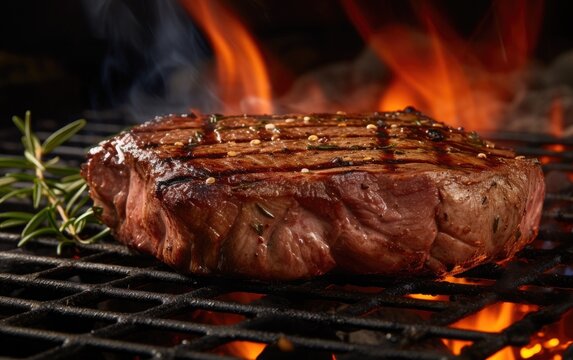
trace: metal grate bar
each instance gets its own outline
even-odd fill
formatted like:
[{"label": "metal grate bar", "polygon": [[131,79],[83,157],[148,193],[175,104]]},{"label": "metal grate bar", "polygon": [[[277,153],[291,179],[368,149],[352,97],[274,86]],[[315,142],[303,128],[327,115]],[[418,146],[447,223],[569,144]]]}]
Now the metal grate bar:
[{"label": "metal grate bar", "polygon": [[[89,357],[94,354],[125,358],[230,359],[240,355],[222,349],[231,342],[244,341],[267,344],[271,348],[284,338],[298,350],[313,351],[329,357],[334,353],[339,360],[382,358],[405,359],[474,359],[487,357],[509,346],[519,347],[528,344],[532,336],[544,326],[561,322],[573,306],[573,183],[547,193],[542,229],[537,241],[504,266],[484,265],[451,279],[432,279],[388,278],[376,276],[329,275],[310,280],[293,282],[268,282],[179,275],[149,257],[132,252],[121,245],[111,242],[78,247],[65,256],[55,256],[56,240],[48,237],[36,240],[24,248],[16,248],[18,235],[0,231],[0,334],[11,341],[42,345],[26,347],[16,354],[0,352],[0,356],[36,359]],[[513,145],[523,154],[548,157],[543,170],[573,173],[573,138],[563,139],[535,134],[491,133],[487,138]],[[536,307],[500,332],[462,329],[452,325],[500,301]],[[109,133],[109,124],[89,122],[83,134],[75,138],[70,147],[59,148],[60,156],[77,165],[83,158],[84,149]],[[459,356],[449,353],[442,344],[441,339],[471,341]],[[21,150],[16,138],[3,134],[0,152],[13,155]],[[353,338],[360,333],[382,340],[376,344]],[[219,324],[212,316],[232,316],[232,321]],[[415,298],[415,294],[429,294],[438,297],[429,299]],[[573,344],[564,350],[563,356],[573,353]],[[241,300],[237,293],[249,295],[248,300]],[[115,124],[110,131],[119,131],[123,127]],[[555,150],[558,142],[564,151]]]}]

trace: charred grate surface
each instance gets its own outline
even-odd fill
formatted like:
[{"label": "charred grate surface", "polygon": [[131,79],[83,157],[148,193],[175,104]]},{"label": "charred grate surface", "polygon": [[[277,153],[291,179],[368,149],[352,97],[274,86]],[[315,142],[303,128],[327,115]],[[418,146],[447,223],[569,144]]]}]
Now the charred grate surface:
[{"label": "charred grate surface", "polygon": [[[326,276],[307,281],[273,283],[219,278],[187,277],[173,272],[150,257],[132,252],[111,240],[94,245],[68,248],[62,257],[55,254],[56,239],[43,238],[17,249],[18,235],[0,231],[0,335],[4,346],[0,347],[0,357],[44,359],[113,359],[117,358],[218,359],[253,356],[253,343],[268,345],[260,358],[286,358],[345,359],[389,358],[396,359],[483,359],[507,347],[518,349],[530,345],[539,332],[554,328],[568,328],[573,320],[573,201],[572,173],[573,139],[559,139],[543,135],[496,133],[488,137],[516,148],[520,153],[540,157],[544,163],[548,188],[542,227],[538,240],[519,254],[515,260],[505,266],[485,265],[449,279],[402,279],[371,276]],[[489,307],[508,305],[526,308],[521,316],[499,331],[467,330],[453,324]],[[72,164],[80,164],[86,149],[104,136],[121,129],[91,121],[83,134],[75,138],[72,144],[57,151]],[[0,135],[0,154],[12,154],[20,151],[14,135]],[[453,340],[467,341],[467,346],[456,356],[443,345]],[[570,328],[569,338],[562,340],[560,350],[552,350],[551,355],[572,353]]]}]

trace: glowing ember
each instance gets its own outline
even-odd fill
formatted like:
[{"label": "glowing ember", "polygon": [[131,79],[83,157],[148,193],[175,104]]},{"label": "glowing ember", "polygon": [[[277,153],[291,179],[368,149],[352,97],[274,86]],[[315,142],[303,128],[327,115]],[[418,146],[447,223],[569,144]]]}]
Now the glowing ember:
[{"label": "glowing ember", "polygon": [[[535,360],[548,359],[558,360],[562,359],[562,354],[573,342],[567,334],[568,330],[562,328],[560,329],[550,327],[539,332],[534,336],[530,345],[523,347],[519,350],[519,355],[521,359],[531,359]],[[571,314],[565,316],[565,324],[568,324],[567,319]],[[567,325],[563,326],[567,328]]]},{"label": "glowing ember", "polygon": [[542,349],[542,348],[541,344],[537,343],[538,344],[533,345],[530,347],[523,347],[520,352],[521,357],[525,359],[529,358],[540,352]]},{"label": "glowing ember", "polygon": [[239,358],[249,360],[253,360],[257,358],[262,352],[266,346],[266,344],[257,343],[255,342],[239,341],[235,341],[226,344],[219,348],[217,352],[221,354],[227,355],[231,355]]},{"label": "glowing ember", "polygon": [[440,295],[419,294],[411,294],[407,296],[415,299],[426,300],[432,300],[436,301],[445,299],[445,297]]},{"label": "glowing ember", "polygon": [[[244,359],[256,359],[259,354],[264,350],[267,344],[247,341],[232,341],[219,346],[212,351],[218,354],[233,356]],[[233,325],[245,320],[244,316],[233,313],[216,312],[201,309],[197,309],[190,314],[193,321],[197,321],[201,323],[215,325]],[[232,292],[217,297],[217,300],[247,304],[260,299],[263,295],[254,293],[238,292]]]}]

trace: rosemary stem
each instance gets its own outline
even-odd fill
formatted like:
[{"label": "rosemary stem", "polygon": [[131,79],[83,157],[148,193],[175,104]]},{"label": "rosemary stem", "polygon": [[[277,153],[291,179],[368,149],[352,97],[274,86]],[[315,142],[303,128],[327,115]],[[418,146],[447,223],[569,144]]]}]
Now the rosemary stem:
[{"label": "rosemary stem", "polygon": [[[58,200],[59,199],[54,198],[50,192],[45,189],[49,188],[45,182],[45,177],[44,173],[40,168],[36,167],[35,171],[37,179],[38,179],[42,186],[42,192],[46,197],[52,206],[54,206],[58,213],[63,223],[68,223],[69,217],[65,209]],[[79,240],[76,230],[72,224],[67,224],[66,229],[68,232],[75,240]],[[37,148],[35,152],[35,156],[38,161],[41,162],[43,156],[41,148]]]}]

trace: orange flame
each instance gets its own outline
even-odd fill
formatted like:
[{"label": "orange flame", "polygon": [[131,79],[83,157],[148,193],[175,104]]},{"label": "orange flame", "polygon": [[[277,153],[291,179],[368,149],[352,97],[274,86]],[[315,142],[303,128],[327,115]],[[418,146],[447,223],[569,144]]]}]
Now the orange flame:
[{"label": "orange flame", "polygon": [[[487,359],[492,360],[544,359],[560,359],[559,354],[573,342],[565,329],[562,328],[569,320],[570,315],[564,315],[561,323],[552,325],[553,328],[549,327],[546,332],[538,332],[532,339],[529,345],[524,346],[519,349],[515,349],[508,347],[504,348]],[[477,313],[463,319],[451,325],[453,327],[462,329],[497,332],[500,332],[522,318],[530,312],[537,311],[538,307],[534,305],[528,305],[503,302],[488,306]],[[445,345],[455,354],[460,354],[463,347],[470,344],[469,342],[457,340],[444,340]]]},{"label": "orange flame", "polygon": [[446,120],[456,126],[466,126],[475,129],[494,129],[505,104],[515,90],[516,74],[524,68],[535,43],[540,22],[542,5],[541,1],[496,1],[493,8],[492,31],[479,34],[471,43],[455,32],[446,19],[428,2],[416,2],[414,8],[417,16],[423,26],[423,31],[393,22],[379,24],[379,19],[386,20],[383,13],[376,19],[356,1],[344,0],[344,4],[351,19],[361,34],[385,64],[392,70],[394,78],[380,101],[380,110],[397,110],[410,104],[435,117]]},{"label": "orange flame", "polygon": [[[515,360],[530,359],[534,360],[549,359],[557,360],[561,359],[561,354],[569,345],[573,344],[573,335],[569,325],[573,319],[573,309],[562,316],[560,322],[549,325],[533,336],[529,344],[520,348],[505,347],[487,359],[492,360]],[[530,313],[539,310],[537,305],[519,304],[508,302],[498,302],[484,308],[478,312],[462,319],[449,326],[461,329],[492,332],[501,332]],[[459,355],[464,347],[471,345],[470,341],[443,339],[444,343],[454,355]],[[448,295],[413,294],[408,297],[429,301],[448,301]],[[444,281],[461,284],[482,283],[482,281],[448,276]]]},{"label": "orange flame", "polygon": [[[513,323],[522,317],[528,312],[535,310],[536,306],[520,306],[513,303],[501,302],[489,306],[477,313],[465,318],[451,326],[462,329],[477,330],[484,330],[494,332],[500,332]],[[512,348],[505,348],[488,358],[491,360],[514,360],[515,358]],[[455,354],[459,354],[464,346],[469,343],[465,341],[449,340],[444,342]]]},{"label": "orange flame", "polygon": [[[564,129],[564,110],[562,100],[562,98],[558,96],[559,97],[554,98],[551,104],[549,111],[549,133],[557,138],[563,137]],[[552,144],[546,146],[546,149],[552,151],[559,153],[564,151],[565,147],[561,144]],[[543,156],[539,159],[543,164],[547,164],[552,162],[552,156]],[[570,174],[568,178],[572,179]]]},{"label": "orange flame", "polygon": [[182,0],[183,5],[191,15],[198,25],[206,34],[213,48],[217,69],[217,75],[221,100],[224,106],[223,111],[229,113],[243,112],[256,113],[272,113],[270,81],[263,58],[256,44],[243,24],[227,9],[217,0]]}]

